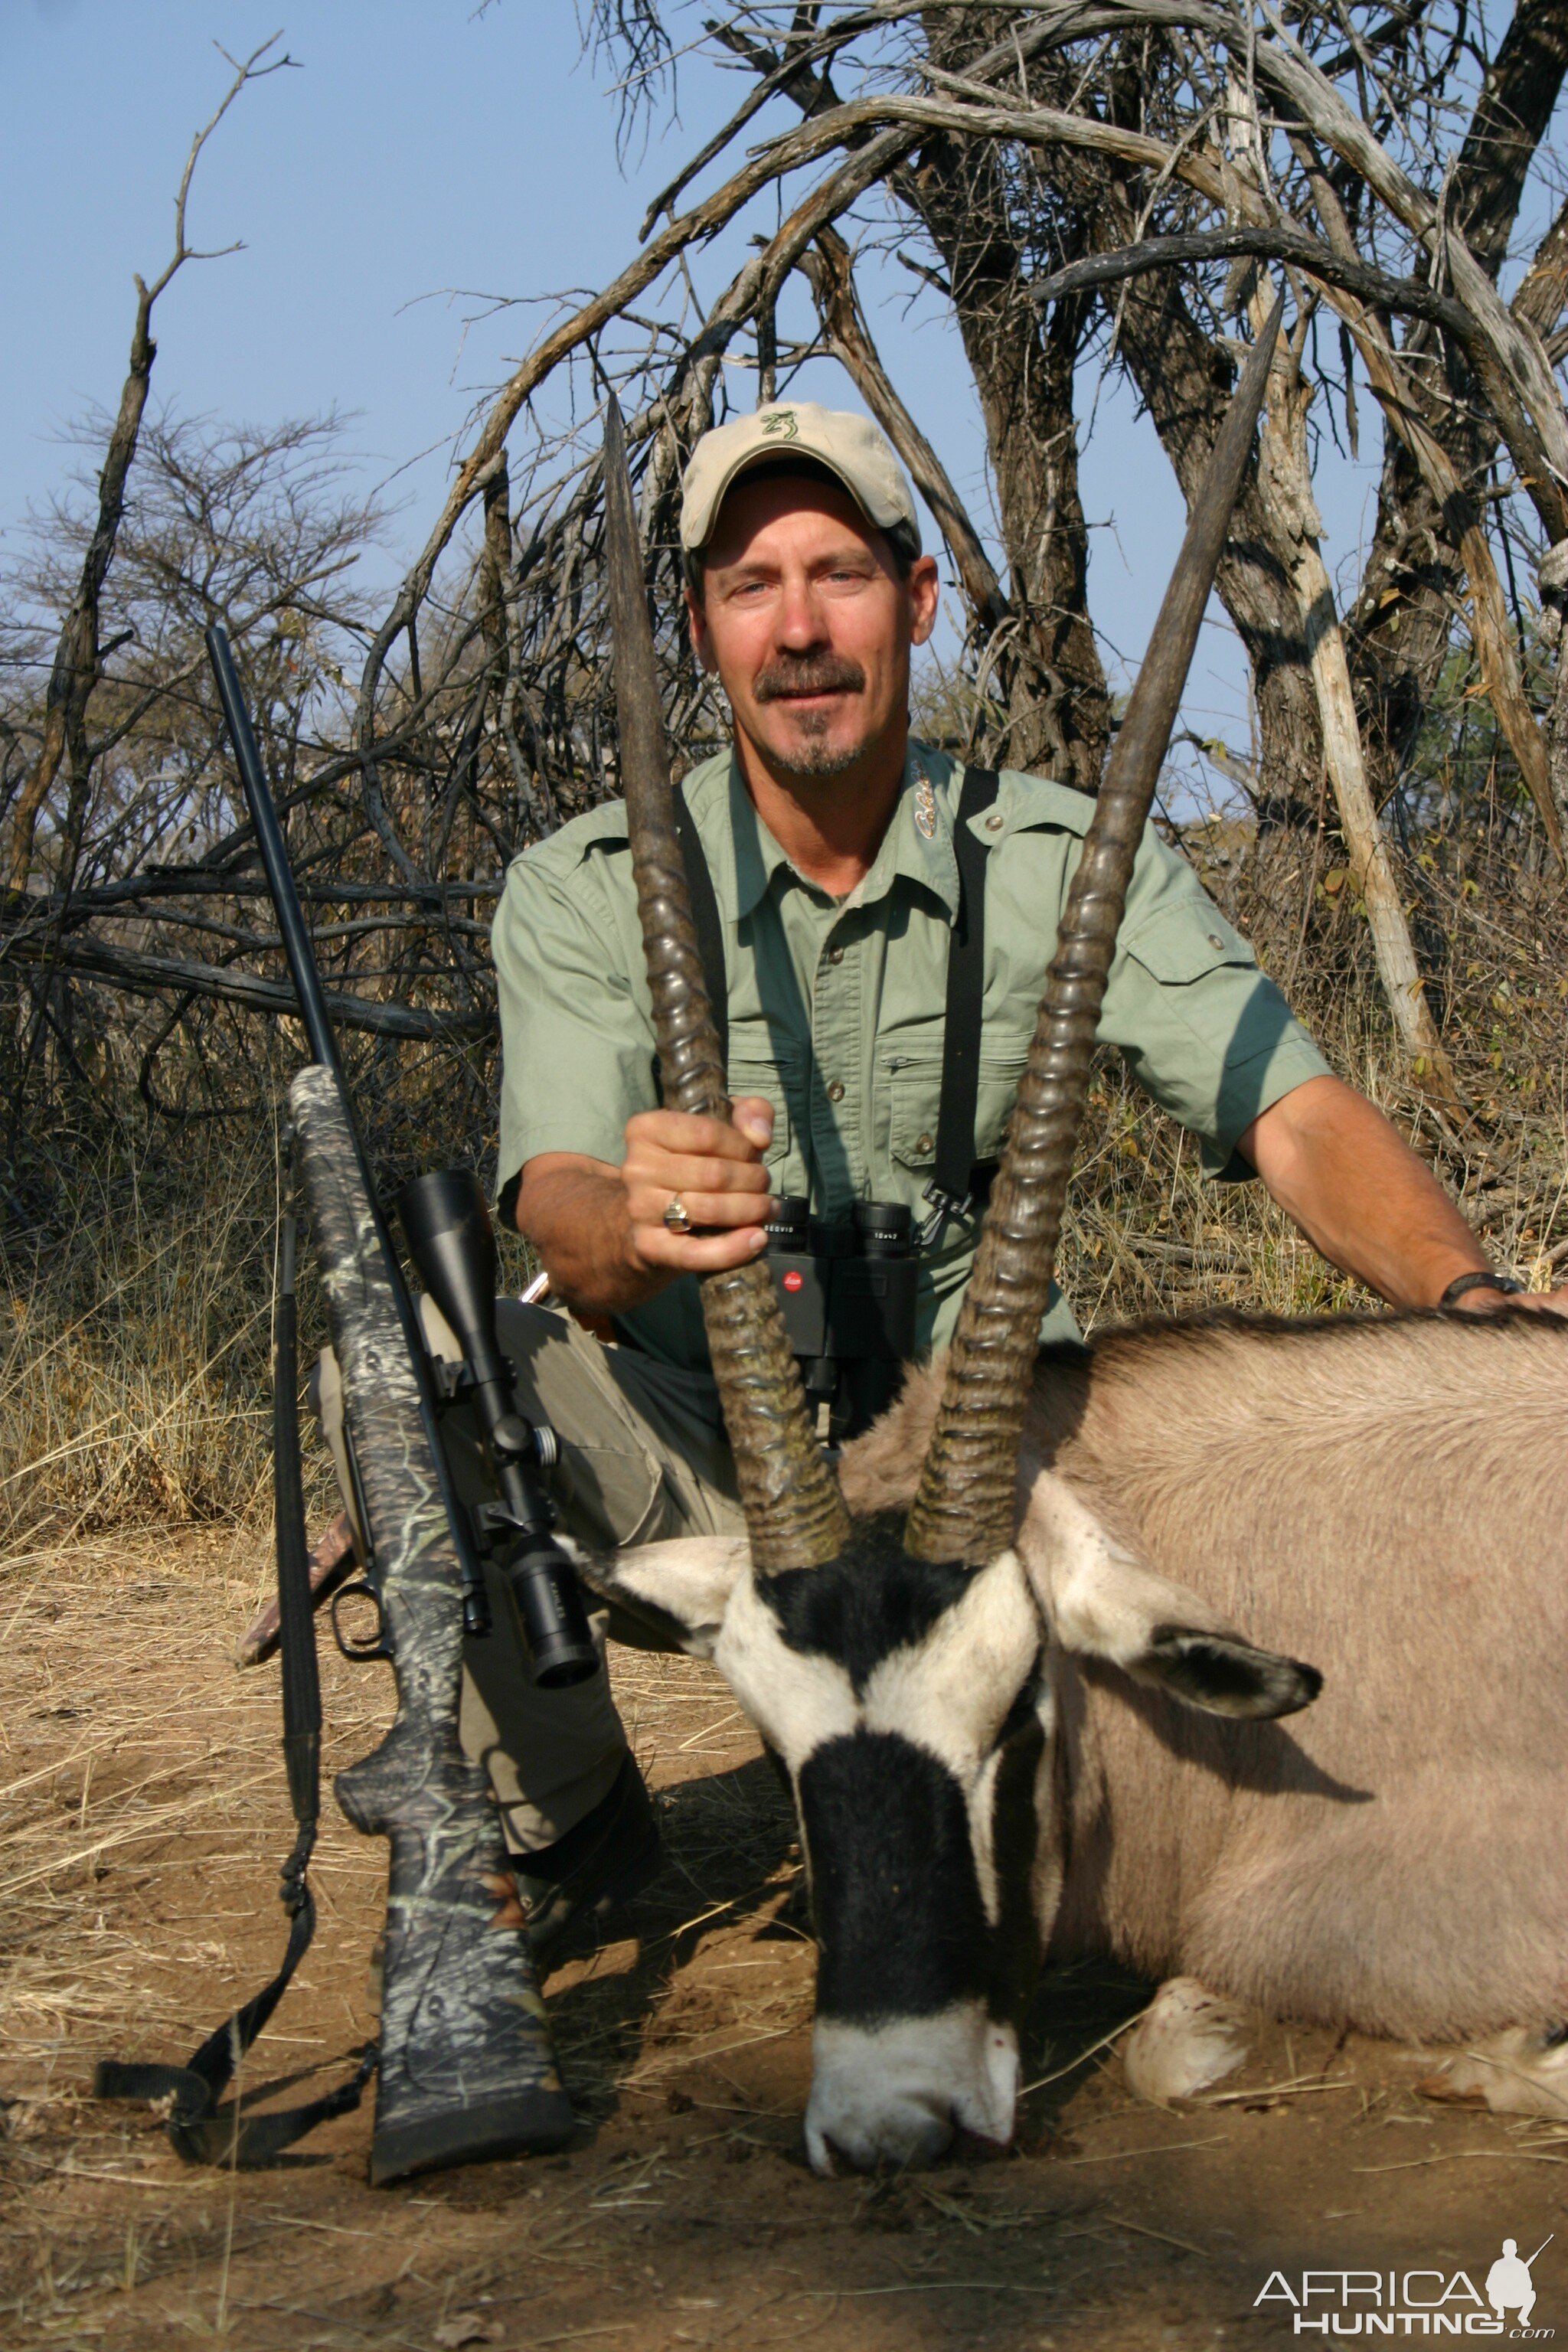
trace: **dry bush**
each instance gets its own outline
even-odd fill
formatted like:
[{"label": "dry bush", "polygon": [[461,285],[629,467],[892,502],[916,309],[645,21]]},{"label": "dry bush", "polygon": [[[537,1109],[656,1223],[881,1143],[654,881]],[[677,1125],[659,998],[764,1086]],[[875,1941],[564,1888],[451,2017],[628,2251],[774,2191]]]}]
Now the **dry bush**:
[{"label": "dry bush", "polygon": [[258,1130],[237,1140],[207,1132],[193,1150],[175,1154],[146,1136],[128,1153],[77,1161],[64,1227],[16,1237],[5,1256],[0,1307],[0,1527],[11,1537],[52,1520],[61,1537],[138,1522],[247,1518],[256,1511],[268,1475],[269,1433],[267,1381],[276,1187],[270,1138]]},{"label": "dry bush", "polygon": [[[1568,1274],[1568,1087],[1563,1013],[1568,996],[1568,896],[1560,881],[1522,866],[1510,839],[1475,824],[1426,833],[1411,868],[1421,887],[1413,894],[1435,992],[1445,1009],[1444,1036],[1472,1116],[1447,1115],[1405,1076],[1376,981],[1365,923],[1347,875],[1310,837],[1244,827],[1222,816],[1183,829],[1183,845],[1212,894],[1249,937],[1335,1069],[1380,1104],[1433,1163],[1498,1263],[1541,1287]],[[1326,1265],[1257,1183],[1216,1183],[1204,1175],[1196,1144],[1151,1104],[1113,1056],[1097,1066],[1063,1252],[1062,1282],[1085,1326],[1219,1305],[1288,1315],[1376,1308],[1375,1297]]]},{"label": "dry bush", "polygon": [[[0,1167],[10,1210],[0,1266],[0,1553],[19,1541],[172,1522],[256,1522],[270,1516],[270,1347],[275,1243],[280,1189],[279,1118],[289,1076],[302,1057],[285,1034],[259,1046],[242,1074],[261,1091],[249,1107],[222,1120],[175,1121],[154,1116],[87,1118],[17,1142]],[[468,1123],[468,1087],[422,1045],[389,1053],[353,1040],[346,1063],[384,1200],[409,1173],[493,1155],[493,1136]],[[325,1338],[325,1313],[307,1246],[300,1269],[301,1357],[307,1363]],[[502,1281],[517,1288],[532,1269],[521,1238],[500,1236]],[[319,1455],[311,1507],[326,1507],[331,1471]],[[138,1010],[123,998],[110,1000],[107,1016]]]}]

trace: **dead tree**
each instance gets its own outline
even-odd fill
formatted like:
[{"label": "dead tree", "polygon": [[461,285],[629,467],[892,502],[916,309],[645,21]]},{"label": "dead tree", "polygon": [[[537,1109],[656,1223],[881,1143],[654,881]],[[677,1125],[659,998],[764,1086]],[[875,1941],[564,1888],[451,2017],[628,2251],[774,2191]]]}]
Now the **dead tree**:
[{"label": "dead tree", "polygon": [[62,624],[48,685],[41,744],[12,804],[3,861],[6,888],[24,892],[31,873],[36,826],[64,764],[69,782],[61,832],[67,872],[78,851],[89,764],[85,740],[89,705],[101,677],[100,601],[123,514],[127,478],[135,457],[157,349],[151,333],[153,307],[185,261],[214,258],[241,249],[237,243],[209,253],[186,244],[187,205],[195,165],[205,143],[246,85],[294,63],[287,54],[264,62],[280,37],[274,36],[235,68],[234,78],[216,111],[193,142],[175,200],[174,250],[164,269],[150,285],[136,276],[137,305],[125,383],[108,442],[99,486],[97,520],[85,554],[74,598]]}]

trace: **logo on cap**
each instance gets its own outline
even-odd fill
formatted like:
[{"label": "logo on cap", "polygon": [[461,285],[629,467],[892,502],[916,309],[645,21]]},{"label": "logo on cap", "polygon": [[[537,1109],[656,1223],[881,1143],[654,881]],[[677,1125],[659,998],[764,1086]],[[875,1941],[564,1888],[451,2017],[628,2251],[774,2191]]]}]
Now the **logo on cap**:
[{"label": "logo on cap", "polygon": [[795,409],[781,409],[769,414],[763,420],[763,432],[765,437],[791,439],[798,436],[798,421]]}]

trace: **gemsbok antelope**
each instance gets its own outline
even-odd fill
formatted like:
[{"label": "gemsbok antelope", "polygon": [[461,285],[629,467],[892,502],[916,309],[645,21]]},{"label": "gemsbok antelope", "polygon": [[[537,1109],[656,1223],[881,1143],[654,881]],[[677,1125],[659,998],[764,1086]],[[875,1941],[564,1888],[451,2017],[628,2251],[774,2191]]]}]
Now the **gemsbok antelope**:
[{"label": "gemsbok antelope", "polygon": [[[1128,2053],[1131,2079],[1155,2096],[1191,2092],[1235,2059],[1214,2019],[1228,2000],[1398,2037],[1499,2038],[1470,2063],[1494,2104],[1568,2111],[1568,1328],[1550,1316],[1427,1314],[1295,1325],[1223,1317],[1123,1330],[1086,1349],[1037,1348],[1098,1018],[1126,889],[1264,391],[1279,313],[1254,350],[1219,440],[1086,837],[963,1310],[946,1361],[910,1375],[899,1403],[830,1470],[816,1444],[764,1264],[705,1279],[704,1315],[746,1509],[746,1539],[678,1542],[584,1563],[599,1590],[670,1642],[712,1660],[790,1778],[820,1949],[806,2144],[816,2168],[931,2160],[961,2131],[1005,2143],[1018,2092],[1018,2023],[1042,1954],[1113,1953],[1169,1983]],[[605,451],[623,772],[667,1102],[710,1116],[728,1109],[680,866],[630,485],[613,403]]]}]

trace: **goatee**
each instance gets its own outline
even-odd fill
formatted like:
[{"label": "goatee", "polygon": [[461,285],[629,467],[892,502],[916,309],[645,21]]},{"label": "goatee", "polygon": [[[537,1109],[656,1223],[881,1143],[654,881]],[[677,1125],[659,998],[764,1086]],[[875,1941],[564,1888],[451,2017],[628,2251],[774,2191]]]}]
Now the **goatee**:
[{"label": "goatee", "polygon": [[773,749],[770,752],[771,762],[783,775],[802,780],[828,779],[847,772],[860,758],[866,745],[859,740],[846,745],[833,745],[824,740],[813,740],[809,739],[786,750]]},{"label": "goatee", "polygon": [[[797,657],[781,656],[764,666],[753,677],[753,692],[759,704],[831,693],[863,693],[867,683],[864,670],[851,658],[828,652]],[[846,772],[858,761],[865,748],[863,740],[835,746],[824,740],[832,727],[836,713],[821,708],[797,713],[795,719],[799,740],[792,749],[772,751],[773,762],[784,775],[805,780],[829,779]]]}]

